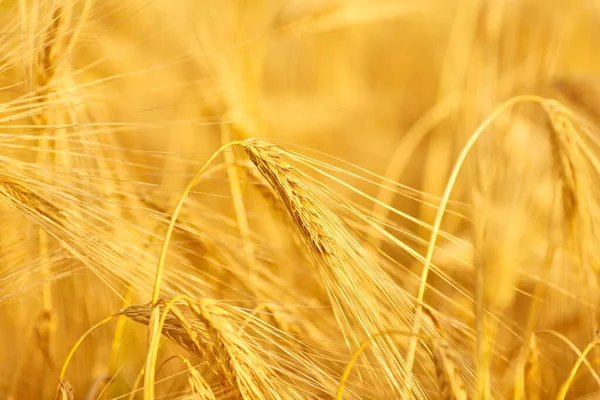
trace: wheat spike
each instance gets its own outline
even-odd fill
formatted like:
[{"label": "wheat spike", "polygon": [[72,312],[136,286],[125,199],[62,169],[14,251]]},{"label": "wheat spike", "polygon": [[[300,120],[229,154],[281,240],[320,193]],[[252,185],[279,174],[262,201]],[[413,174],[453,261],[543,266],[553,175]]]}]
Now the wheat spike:
[{"label": "wheat spike", "polygon": [[442,328],[438,320],[429,308],[424,308],[424,315],[425,319],[433,328],[433,330],[438,336],[428,341],[432,350],[434,362],[439,383],[440,391],[444,400],[467,400],[468,398],[464,382],[453,358]]},{"label": "wheat spike", "polygon": [[[360,342],[357,337],[357,327],[366,337],[388,329],[392,326],[407,326],[407,317],[411,312],[410,303],[406,295],[387,275],[348,231],[341,219],[321,203],[313,188],[301,180],[302,174],[286,160],[286,151],[263,140],[250,139],[241,143],[252,162],[277,194],[302,239],[305,243],[334,306],[334,312],[350,347],[358,347]],[[379,337],[373,344],[372,349],[377,360],[384,368],[385,378],[390,385],[398,393],[403,391],[399,378],[407,374],[401,355],[391,342]],[[413,382],[413,388],[417,394],[421,389],[417,382]]]},{"label": "wheat spike", "polygon": [[558,102],[550,101],[547,104],[548,112],[553,128],[553,133],[550,137],[556,168],[561,182],[562,188],[563,211],[569,223],[572,225],[579,212],[581,195],[576,163],[577,157],[572,137],[575,131],[575,129],[572,123],[562,110],[562,106]]},{"label": "wheat spike", "polygon": [[[177,310],[167,315],[162,334],[198,357],[207,357],[211,365],[215,372],[219,377],[221,383],[226,389],[230,396],[234,398],[238,398],[236,387],[235,372],[230,363],[231,360],[219,333],[209,321],[207,320],[202,312],[196,314],[195,316],[198,320],[191,321],[181,315],[176,316]],[[134,305],[120,311],[121,314],[135,321],[149,326],[151,306],[142,305]]]},{"label": "wheat spike", "polygon": [[536,337],[533,333],[529,342],[526,362],[524,368],[524,384],[526,400],[541,400],[541,390],[542,386],[540,367],[540,360]]},{"label": "wheat spike", "polygon": [[[302,398],[299,388],[285,381],[292,377],[291,371],[299,371],[303,363],[311,363],[297,352],[288,360],[274,358],[270,351],[264,349],[264,343],[248,334],[248,322],[252,321],[252,328],[263,336],[273,332],[268,325],[246,313],[214,302],[205,301],[200,304],[188,303],[189,309],[180,311],[174,307],[167,315],[162,334],[197,356],[206,359],[219,381],[223,390],[228,398],[264,398],[269,393],[279,393],[282,399],[295,399]],[[133,305],[119,312],[137,322],[148,325],[150,321],[151,305]],[[311,366],[309,372],[315,380],[325,376],[315,364],[306,364]],[[282,348],[284,355],[293,349]]]},{"label": "wheat spike", "polygon": [[44,199],[21,184],[7,176],[0,178],[0,198],[5,202],[30,218],[39,221],[41,216],[47,221],[51,221],[59,225],[63,225],[65,217],[65,213],[57,207],[48,201]]},{"label": "wheat spike", "polygon": [[183,363],[184,363],[188,370],[188,384],[192,393],[188,400],[215,400],[215,396],[211,388],[198,371],[186,358],[182,358]]},{"label": "wheat spike", "polygon": [[299,181],[292,173],[294,169],[290,164],[286,162],[281,151],[275,146],[260,140],[245,141],[243,145],[251,160],[277,193],[304,236],[309,239],[311,246],[321,256],[327,258],[335,257],[339,252],[339,246],[332,234],[336,231],[326,210],[315,201],[315,197],[304,184]]},{"label": "wheat spike", "polygon": [[73,400],[75,399],[74,395],[73,390],[69,382],[65,380],[61,380],[59,383],[58,389],[56,397],[56,400]]}]

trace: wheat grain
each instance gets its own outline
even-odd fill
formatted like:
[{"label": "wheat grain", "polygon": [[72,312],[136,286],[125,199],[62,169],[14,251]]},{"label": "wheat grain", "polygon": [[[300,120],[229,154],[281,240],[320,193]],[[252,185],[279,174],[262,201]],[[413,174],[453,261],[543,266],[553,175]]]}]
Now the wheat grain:
[{"label": "wheat grain", "polygon": [[541,392],[542,386],[540,366],[540,359],[536,336],[532,334],[529,342],[526,361],[524,371],[524,384],[526,400],[537,400],[541,399]]},{"label": "wheat grain", "polygon": [[300,229],[304,237],[308,238],[311,248],[315,249],[319,256],[326,258],[333,258],[341,252],[340,245],[333,236],[336,231],[331,218],[321,205],[317,203],[307,187],[293,176],[293,167],[285,161],[282,151],[276,147],[266,142],[258,140],[253,140],[242,143],[250,159],[278,194],[296,224]]},{"label": "wheat grain", "polygon": [[188,370],[188,384],[192,393],[189,400],[216,400],[215,396],[211,388],[198,371],[187,359],[184,358],[182,359]]},{"label": "wheat grain", "polygon": [[574,144],[571,135],[574,135],[574,128],[572,123],[564,113],[560,104],[556,102],[547,102],[548,112],[553,128],[553,133],[550,137],[555,163],[562,187],[563,210],[569,224],[574,224],[580,209],[579,201],[582,197],[579,192],[580,187],[576,164],[578,158],[574,152]]},{"label": "wheat grain", "polygon": [[[211,343],[207,332],[203,330],[193,330],[198,337],[196,342],[181,321],[171,313],[167,315],[164,329],[162,333],[168,338],[182,347],[191,353],[201,358],[205,356],[205,351],[210,351],[210,347],[206,346]],[[138,323],[148,326],[150,321],[150,307],[146,305],[132,305],[118,312],[123,315]],[[197,344],[197,342],[202,344]]]},{"label": "wheat grain", "polygon": [[429,341],[433,354],[433,358],[439,383],[440,391],[444,400],[467,400],[468,398],[464,382],[454,360],[451,354],[450,348],[447,342],[443,331],[439,322],[429,308],[424,308],[424,315],[432,326],[438,337],[430,340]]}]

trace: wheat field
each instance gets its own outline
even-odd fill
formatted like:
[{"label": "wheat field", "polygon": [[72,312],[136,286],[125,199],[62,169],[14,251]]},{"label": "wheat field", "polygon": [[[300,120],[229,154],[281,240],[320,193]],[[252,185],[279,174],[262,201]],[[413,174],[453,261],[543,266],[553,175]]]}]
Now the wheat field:
[{"label": "wheat field", "polygon": [[594,0],[83,0],[0,0],[0,399],[166,399],[303,399],[600,400],[600,185],[600,2]]}]

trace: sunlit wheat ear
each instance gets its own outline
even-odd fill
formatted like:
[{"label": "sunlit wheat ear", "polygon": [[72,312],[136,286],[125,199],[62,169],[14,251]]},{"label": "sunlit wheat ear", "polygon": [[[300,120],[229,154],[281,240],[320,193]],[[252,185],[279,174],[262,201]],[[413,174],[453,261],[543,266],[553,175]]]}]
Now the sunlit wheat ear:
[{"label": "sunlit wheat ear", "polygon": [[[596,245],[591,245],[589,238],[593,238],[596,228],[594,214],[595,196],[590,189],[593,184],[587,162],[594,162],[589,158],[596,156],[584,153],[579,136],[580,132],[565,107],[556,101],[552,100],[547,102],[547,109],[553,129],[552,141],[554,152],[554,159],[561,186],[563,217],[565,221],[565,244],[571,253],[571,262],[577,267],[573,269],[574,276],[584,284],[583,294],[585,298],[595,304],[598,298],[598,281],[595,269],[597,253]],[[590,310],[592,332],[598,331],[597,313],[594,306]]]},{"label": "sunlit wheat ear", "polygon": [[[209,339],[208,333],[202,330],[191,328],[178,318],[173,313],[169,313],[166,317],[165,324],[162,334],[185,349],[189,352],[201,358],[206,356],[205,352],[209,351],[211,347],[207,346]],[[146,305],[132,305],[120,311],[119,314],[123,315],[138,323],[148,326],[150,321],[150,306]]]},{"label": "sunlit wheat ear", "polygon": [[234,345],[227,345],[226,339],[220,329],[216,318],[210,317],[207,313],[206,315],[200,307],[193,307],[194,314],[198,321],[203,324],[208,334],[213,347],[212,358],[217,365],[216,371],[221,384],[225,389],[226,395],[236,398],[242,396],[238,386],[236,369],[232,362],[235,357],[235,352]]},{"label": "sunlit wheat ear", "polygon": [[[309,253],[333,305],[337,320],[350,348],[358,347],[362,337],[385,331],[391,327],[397,328],[405,326],[412,309],[408,297],[383,271],[345,227],[343,221],[320,201],[313,186],[303,181],[303,174],[288,162],[285,150],[262,140],[250,139],[240,143],[253,163],[277,195]],[[401,377],[407,377],[403,360],[396,347],[389,339],[378,337],[371,348],[384,373],[373,378],[385,381],[398,393],[402,391]],[[417,382],[413,382],[412,387],[417,394],[422,390]]]},{"label": "sunlit wheat ear", "polygon": [[576,132],[573,124],[562,110],[562,106],[557,102],[553,101],[547,101],[547,108],[550,120],[553,128],[553,132],[550,136],[556,170],[561,183],[563,211],[567,222],[571,225],[575,223],[580,211],[580,199],[581,195],[577,167],[577,154],[573,137]]},{"label": "sunlit wheat ear", "polygon": [[291,320],[289,311],[285,309],[285,307],[281,305],[269,303],[261,303],[253,311],[252,316],[256,316],[262,320],[272,319],[271,325],[284,332],[294,335],[300,335],[301,329],[298,324]]},{"label": "sunlit wheat ear", "polygon": [[430,324],[433,331],[436,332],[438,337],[428,341],[433,352],[433,360],[435,365],[440,391],[444,400],[468,400],[467,391],[463,379],[455,361],[452,356],[450,348],[438,320],[430,310],[426,308],[423,315],[426,322]]},{"label": "sunlit wheat ear", "polygon": [[[200,320],[195,320],[193,328],[187,318],[178,317],[167,310],[167,313],[162,332],[167,337],[192,353],[200,357],[205,357],[209,360],[212,367],[219,378],[221,384],[227,393],[235,398],[239,397],[235,376],[235,369],[231,367],[231,360],[219,333],[208,321],[201,312],[194,316]],[[122,310],[120,313],[139,323],[149,326],[150,322],[150,315],[151,308],[147,306],[134,305]]]},{"label": "sunlit wheat ear", "polygon": [[[24,57],[31,57],[29,61],[24,63],[30,86],[32,102],[31,109],[25,113],[30,115],[32,123],[37,129],[33,132],[39,135],[38,144],[32,147],[37,149],[36,163],[40,166],[46,166],[55,162],[56,158],[61,156],[53,140],[47,138],[54,134],[48,132],[48,127],[64,125],[72,111],[59,98],[68,98],[53,83],[60,78],[61,66],[70,55],[63,54],[70,46],[70,42],[78,35],[68,34],[70,19],[74,5],[67,0],[63,2],[20,2],[20,22],[29,26],[22,26],[24,32],[31,31],[31,45]],[[51,263],[48,259],[48,253],[52,243],[48,232],[40,225],[38,235],[38,247],[43,267],[42,303],[37,330],[38,346],[50,365],[54,366],[54,351],[57,317],[53,300]],[[47,177],[42,174],[38,179],[47,182]],[[56,133],[60,134],[61,129],[56,129]],[[41,28],[40,33],[33,33]],[[47,217],[54,218],[51,213]],[[80,24],[86,19],[81,18]],[[23,57],[20,53],[17,57]]]},{"label": "sunlit wheat ear", "polygon": [[73,400],[75,399],[73,390],[69,382],[65,380],[61,380],[58,387],[56,398],[56,400]]},{"label": "sunlit wheat ear", "polygon": [[60,218],[63,214],[59,209],[30,190],[13,180],[8,176],[0,176],[0,199],[9,205],[33,220],[39,220],[40,216],[49,220]]},{"label": "sunlit wheat ear", "polygon": [[284,214],[285,210],[281,203],[277,193],[269,184],[261,174],[254,169],[249,169],[249,175],[254,183],[253,186],[260,194],[262,197],[275,212],[279,214]]},{"label": "sunlit wheat ear", "polygon": [[[305,397],[314,390],[327,393],[333,391],[337,383],[337,377],[331,375],[331,371],[323,369],[320,363],[322,355],[305,352],[293,344],[296,339],[253,316],[248,310],[209,300],[194,301],[184,296],[178,296],[167,303],[159,302],[162,334],[188,351],[202,359],[218,379],[218,389],[213,386],[213,393],[225,393],[222,397],[247,399],[262,398],[296,399]],[[153,309],[151,305],[134,305],[120,311],[120,314],[149,327]],[[174,301],[180,301],[185,297],[186,304],[172,307]],[[152,329],[160,329],[160,324]],[[309,357],[317,357],[318,362]]]},{"label": "sunlit wheat ear", "polygon": [[251,140],[242,143],[250,159],[269,183],[283,202],[288,212],[305,238],[309,240],[312,249],[316,251],[319,256],[327,258],[335,257],[340,251],[341,244],[336,242],[333,236],[336,232],[335,222],[327,219],[329,212],[315,200],[315,196],[311,192],[297,177],[297,172],[285,159],[283,152],[276,147],[266,142],[258,140]]},{"label": "sunlit wheat ear", "polygon": [[540,368],[540,360],[536,337],[533,333],[529,341],[526,363],[524,369],[524,385],[526,400],[541,400],[542,384],[542,380]]},{"label": "sunlit wheat ear", "polygon": [[215,396],[211,388],[198,371],[187,359],[184,358],[182,359],[188,370],[188,385],[191,391],[191,395],[190,400],[216,400]]},{"label": "sunlit wheat ear", "polygon": [[[53,11],[51,20],[44,31],[39,36],[42,40],[39,51],[35,53],[34,67],[35,73],[34,81],[36,82],[36,99],[43,109],[43,103],[49,100],[48,96],[51,94],[52,89],[50,85],[53,79],[57,74],[57,62],[62,40],[59,36],[59,32],[64,33],[65,7],[59,6]],[[42,112],[32,116],[37,125],[44,127],[50,122],[51,116],[46,112]]]}]

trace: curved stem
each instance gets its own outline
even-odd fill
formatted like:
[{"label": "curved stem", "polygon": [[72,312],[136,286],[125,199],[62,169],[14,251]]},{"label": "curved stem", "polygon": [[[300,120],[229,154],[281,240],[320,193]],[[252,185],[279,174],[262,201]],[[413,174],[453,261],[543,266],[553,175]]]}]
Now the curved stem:
[{"label": "curved stem", "polygon": [[420,329],[420,316],[428,275],[430,268],[434,250],[441,226],[442,220],[451,194],[458,176],[465,161],[475,144],[488,127],[505,111],[516,104],[523,102],[532,102],[540,104],[544,103],[545,99],[539,96],[531,95],[524,95],[511,98],[494,111],[478,128],[471,136],[459,155],[450,176],[439,206],[432,229],[423,269],[420,280],[418,292],[416,299],[416,310],[412,330],[412,334],[406,359],[406,364],[409,372],[412,371],[417,344],[416,339]]},{"label": "curved stem", "polygon": [[153,306],[157,304],[159,296],[163,272],[168,248],[177,219],[182,208],[183,204],[187,197],[209,165],[227,148],[240,143],[239,141],[235,141],[226,144],[219,148],[204,164],[196,174],[185,189],[181,196],[171,217],[160,252],[157,268],[153,291],[152,302]]}]

